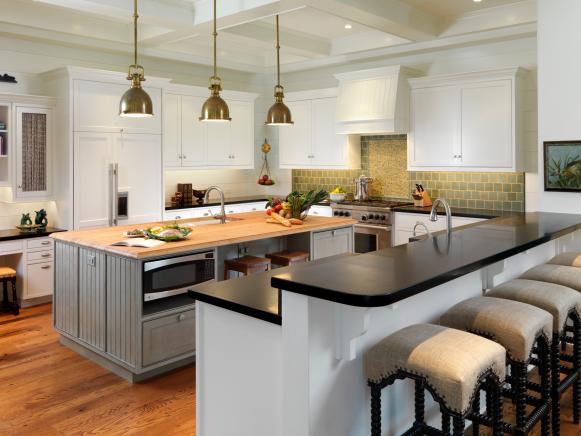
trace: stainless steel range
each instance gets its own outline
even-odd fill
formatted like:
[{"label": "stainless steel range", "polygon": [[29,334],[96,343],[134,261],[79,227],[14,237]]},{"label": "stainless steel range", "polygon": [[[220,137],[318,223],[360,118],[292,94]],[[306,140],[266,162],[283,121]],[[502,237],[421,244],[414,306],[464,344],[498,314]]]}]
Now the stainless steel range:
[{"label": "stainless steel range", "polygon": [[375,200],[366,200],[364,201],[345,201],[341,203],[332,203],[333,216],[343,216],[357,220],[359,222],[355,226],[355,253],[365,253],[378,250],[392,246],[392,238],[391,234],[392,226],[392,208],[411,205],[411,202]]}]

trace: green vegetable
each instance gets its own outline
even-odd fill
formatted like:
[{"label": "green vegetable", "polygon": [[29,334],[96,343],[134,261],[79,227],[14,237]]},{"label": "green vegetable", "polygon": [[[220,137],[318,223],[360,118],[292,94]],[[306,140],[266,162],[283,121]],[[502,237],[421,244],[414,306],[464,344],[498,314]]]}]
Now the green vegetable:
[{"label": "green vegetable", "polygon": [[300,218],[301,213],[305,211],[309,208],[314,204],[324,201],[328,196],[328,192],[324,190],[316,191],[312,190],[306,193],[302,193],[295,191],[288,195],[286,201],[290,203],[292,208],[292,218]]}]

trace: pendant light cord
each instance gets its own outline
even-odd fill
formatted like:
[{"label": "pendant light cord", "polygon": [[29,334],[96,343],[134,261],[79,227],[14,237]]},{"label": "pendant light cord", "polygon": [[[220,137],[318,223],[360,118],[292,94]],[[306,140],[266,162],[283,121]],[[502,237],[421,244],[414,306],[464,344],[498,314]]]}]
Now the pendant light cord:
[{"label": "pendant light cord", "polygon": [[214,0],[214,27],[213,31],[214,45],[214,72],[213,76],[217,78],[217,28],[216,23],[217,19],[216,8],[216,0]]},{"label": "pendant light cord", "polygon": [[279,31],[279,16],[277,13],[276,18],[276,30],[277,42],[276,46],[277,54],[277,86],[280,87],[280,52]]},{"label": "pendant light cord", "polygon": [[137,49],[137,21],[139,17],[137,10],[137,0],[134,0],[134,65],[137,65],[137,56],[138,58]]}]

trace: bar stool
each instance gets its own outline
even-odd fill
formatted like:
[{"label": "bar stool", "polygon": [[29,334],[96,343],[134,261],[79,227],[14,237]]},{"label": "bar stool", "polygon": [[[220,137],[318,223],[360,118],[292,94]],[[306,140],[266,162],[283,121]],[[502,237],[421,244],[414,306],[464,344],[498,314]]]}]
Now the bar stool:
[{"label": "bar stool", "polygon": [[301,251],[283,251],[279,252],[266,254],[266,258],[270,259],[273,265],[282,266],[288,266],[296,264],[308,262],[309,261],[310,253]]},{"label": "bar stool", "polygon": [[[552,428],[554,436],[560,433],[560,395],[573,385],[573,407],[574,423],[579,423],[581,411],[581,381],[580,377],[581,365],[581,294],[573,289],[556,284],[523,279],[517,279],[505,283],[492,289],[485,295],[496,298],[501,298],[518,301],[532,305],[547,311],[553,316],[552,360],[552,381],[551,385],[552,399]],[[566,337],[569,321],[572,325],[573,356],[561,355],[559,349],[559,342]],[[565,367],[562,361],[567,361],[572,364],[572,368]],[[565,375],[564,380],[559,379],[561,374]],[[536,386],[530,385],[531,390]]]},{"label": "bar stool", "polygon": [[554,257],[546,263],[566,266],[581,267],[581,252],[564,252]]},{"label": "bar stool", "polygon": [[530,269],[520,276],[521,279],[526,279],[558,284],[574,289],[577,291],[581,292],[581,269],[577,267],[552,264],[542,264]]},{"label": "bar stool", "polygon": [[271,264],[271,259],[247,255],[237,259],[230,259],[224,261],[225,268],[224,273],[224,279],[227,280],[230,278],[230,271],[238,272],[247,275],[258,272],[262,272],[270,270]]},{"label": "bar stool", "polygon": [[[442,325],[467,331],[483,336],[497,342],[506,349],[510,374],[508,379],[512,388],[504,390],[504,395],[515,401],[516,411],[516,425],[504,423],[505,431],[512,434],[527,434],[539,420],[541,420],[541,435],[549,435],[549,419],[551,391],[551,373],[550,369],[551,357],[551,344],[553,321],[550,313],[531,305],[505,299],[488,297],[477,297],[460,302],[447,311],[441,318]],[[533,352],[538,356],[537,363],[541,379],[539,390],[540,398],[528,394],[528,389],[527,368],[532,362]],[[526,408],[528,404],[535,406],[533,412],[527,415]],[[478,423],[474,424],[474,435],[478,434]]]},{"label": "bar stool", "polygon": [[[487,407],[491,412],[490,424],[495,436],[502,436],[502,404],[501,383],[506,374],[505,350],[502,346],[482,337],[458,330],[431,324],[420,324],[406,327],[388,336],[369,350],[365,356],[365,360],[368,384],[371,390],[371,436],[381,436],[381,390],[399,379],[413,379],[415,383],[414,401],[415,421],[412,427],[403,434],[409,435],[432,434],[450,435],[450,417],[453,417],[453,436],[464,435],[465,419],[474,419],[479,412],[479,406],[475,400],[483,389],[488,393]],[[426,388],[442,410],[442,431],[430,426],[425,421],[425,392]]]},{"label": "bar stool", "polygon": [[[19,315],[19,305],[17,296],[16,279],[16,271],[9,267],[0,267],[0,283],[3,287],[3,303],[0,308],[0,312],[11,312],[15,315]],[[12,294],[12,303],[10,303],[8,296],[8,284],[12,285],[11,286]]]}]

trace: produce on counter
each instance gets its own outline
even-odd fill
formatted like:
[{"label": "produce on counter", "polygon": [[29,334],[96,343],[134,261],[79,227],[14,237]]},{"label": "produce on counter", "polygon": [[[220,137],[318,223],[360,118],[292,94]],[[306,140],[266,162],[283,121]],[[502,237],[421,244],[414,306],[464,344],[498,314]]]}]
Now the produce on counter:
[{"label": "produce on counter", "polygon": [[142,236],[144,235],[144,231],[140,229],[134,229],[126,232],[126,236]]},{"label": "produce on counter", "polygon": [[183,227],[176,224],[171,224],[173,225],[157,226],[153,227],[149,229],[144,230],[144,234],[145,234],[147,238],[160,240],[168,242],[181,240],[186,238],[191,232],[191,228],[187,227]]},{"label": "produce on counter", "polygon": [[345,194],[347,193],[343,187],[339,186],[336,186],[331,192],[331,194]]},{"label": "produce on counter", "polygon": [[295,191],[289,194],[284,201],[279,197],[272,197],[266,205],[267,209],[266,213],[271,216],[275,212],[287,219],[300,219],[302,213],[306,212],[312,205],[323,201],[327,199],[329,194],[324,190],[316,191],[312,190],[306,193],[302,193]]}]

